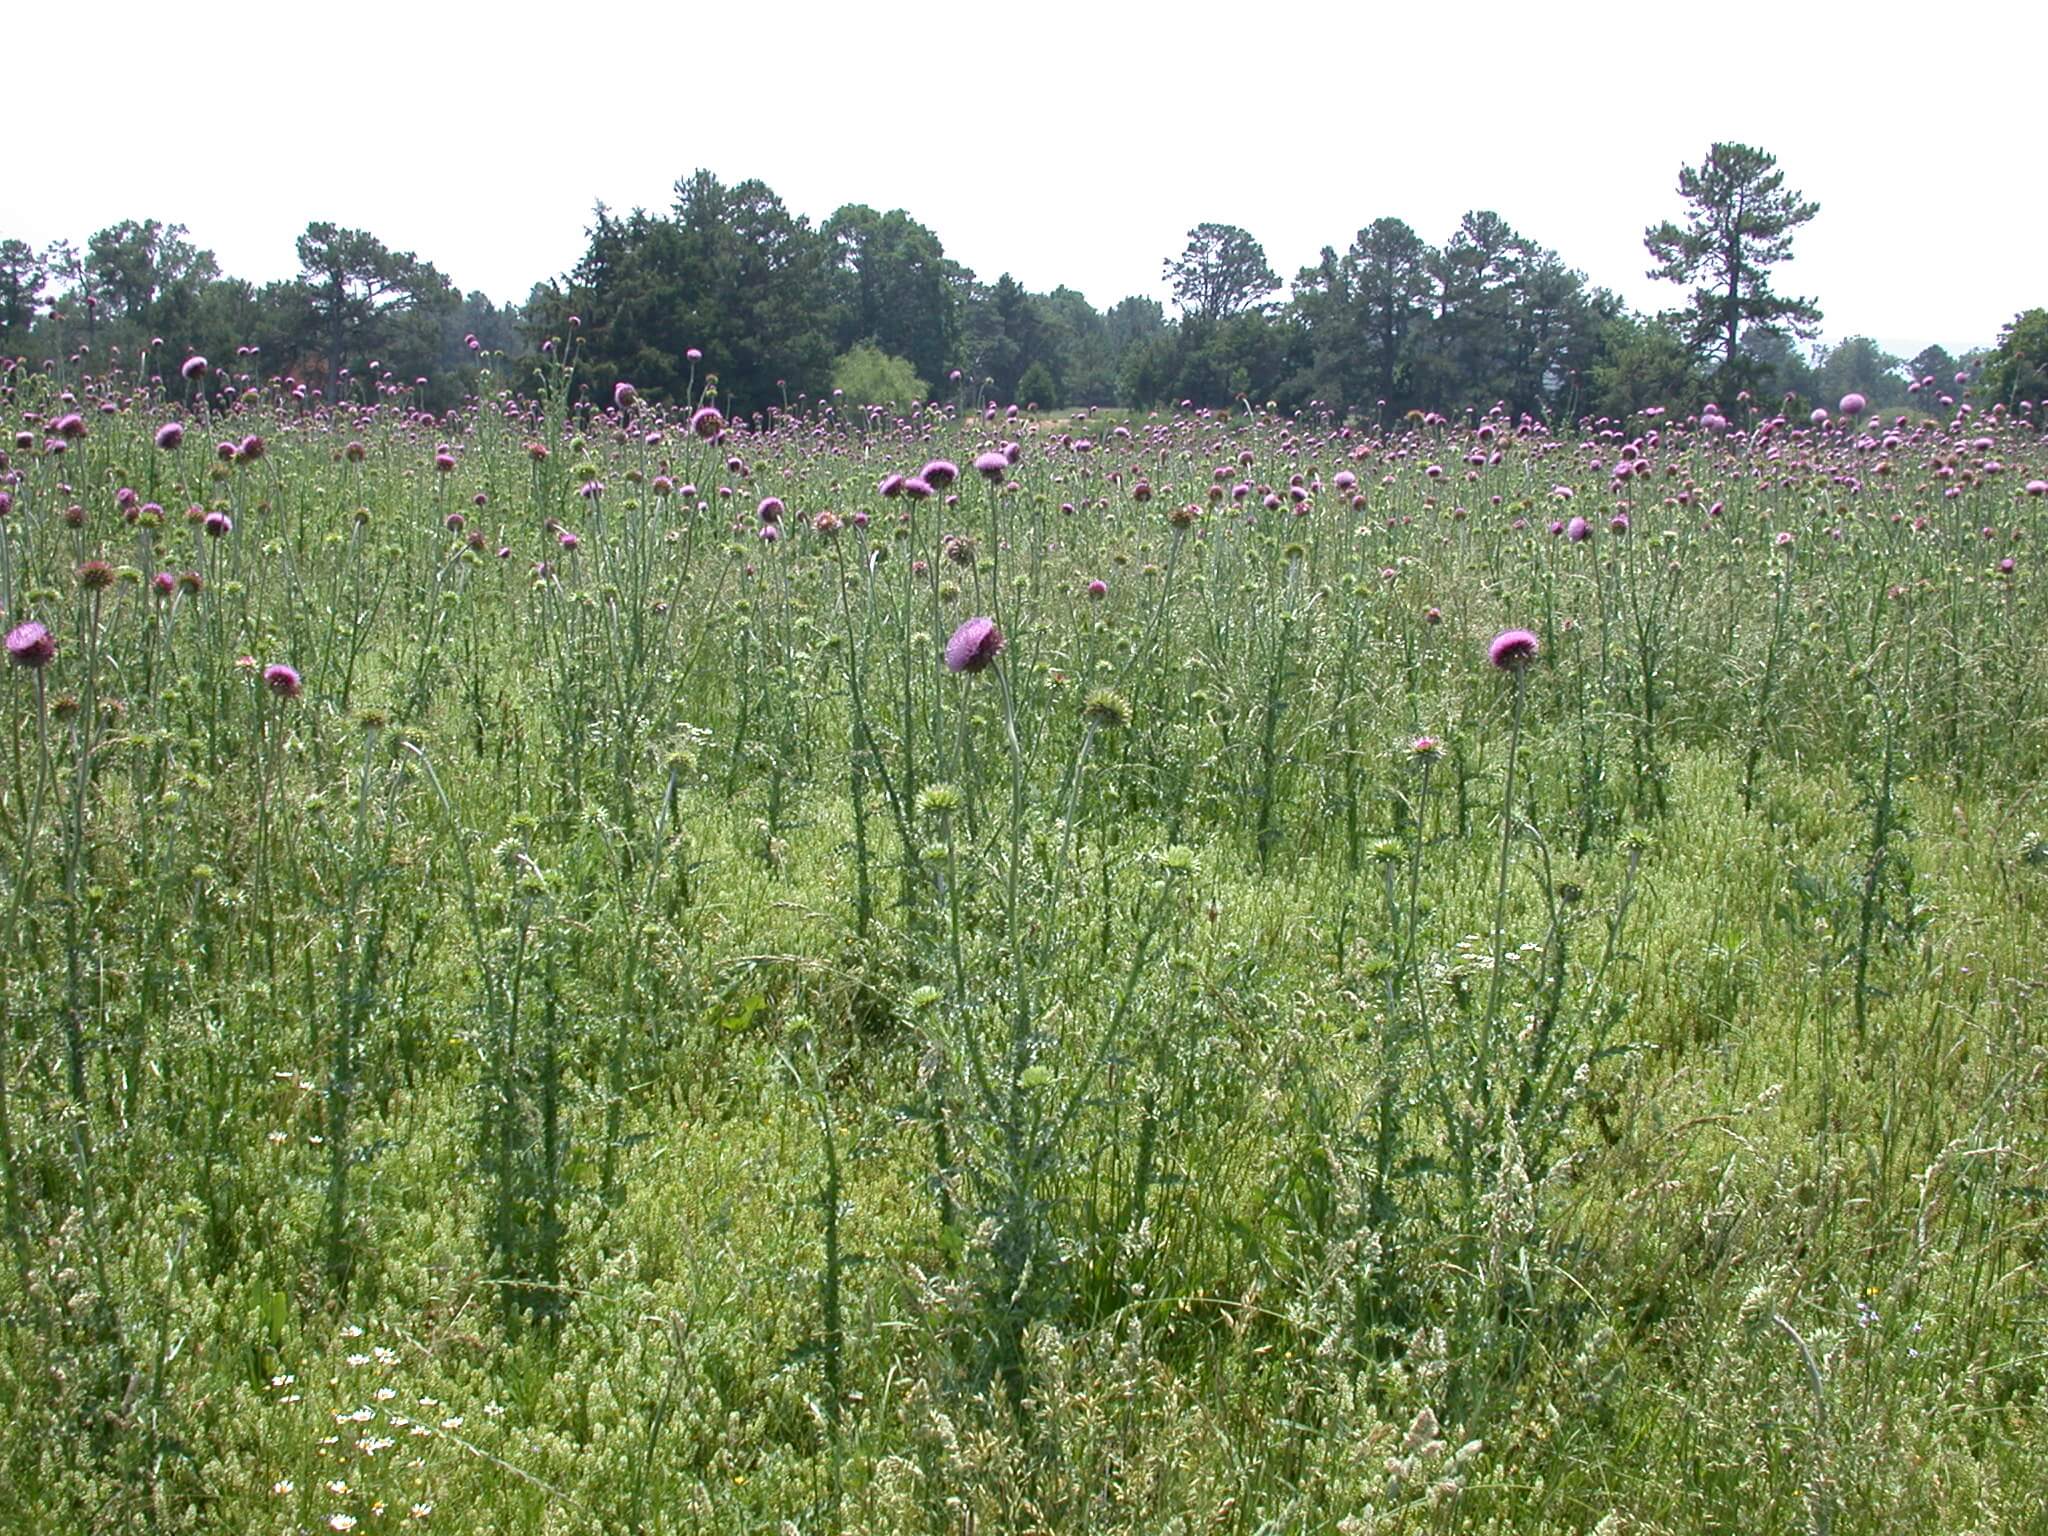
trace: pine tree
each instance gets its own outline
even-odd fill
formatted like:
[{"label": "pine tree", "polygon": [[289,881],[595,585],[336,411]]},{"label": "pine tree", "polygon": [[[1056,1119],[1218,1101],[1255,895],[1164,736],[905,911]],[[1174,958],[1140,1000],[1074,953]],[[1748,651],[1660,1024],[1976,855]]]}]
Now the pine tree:
[{"label": "pine tree", "polygon": [[1669,221],[1645,230],[1645,247],[1659,264],[1648,273],[1651,277],[1694,286],[1690,306],[1671,317],[1702,358],[1718,353],[1723,367],[1740,367],[1743,327],[1753,325],[1782,327],[1805,339],[1814,335],[1822,314],[1810,299],[1781,297],[1770,289],[1769,269],[1791,258],[1792,234],[1818,214],[1819,205],[1784,189],[1784,173],[1776,169],[1776,157],[1742,144],[1715,143],[1700,167],[1681,167],[1677,191],[1691,205],[1683,228]]}]

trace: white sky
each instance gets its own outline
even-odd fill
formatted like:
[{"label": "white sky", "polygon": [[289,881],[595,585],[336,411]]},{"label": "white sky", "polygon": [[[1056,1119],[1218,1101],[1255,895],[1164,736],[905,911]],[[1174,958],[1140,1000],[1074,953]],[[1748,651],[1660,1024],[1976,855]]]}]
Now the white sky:
[{"label": "white sky", "polygon": [[1679,291],[1645,280],[1644,226],[1681,213],[1675,175],[1719,138],[1774,152],[1790,186],[1822,204],[1774,286],[1820,299],[1829,338],[1866,332],[1896,352],[1989,343],[2018,310],[2048,302],[2048,198],[2041,194],[2040,60],[2048,55],[2048,5],[1999,0],[1973,6],[1684,4],[1581,7],[1298,5],[1246,9],[1190,0],[1140,16],[1116,4],[999,6],[669,5],[314,7],[228,1],[196,10],[118,0],[40,40],[7,74],[10,167],[0,179],[0,233],[40,245],[134,216],[180,222],[234,274],[261,280],[293,274],[293,238],[314,218],[362,228],[504,302],[578,259],[594,202],[666,211],[674,181],[703,165],[729,182],[757,176],[814,222],[848,201],[909,210],[985,280],[1007,269],[1035,291],[1066,282],[1103,308],[1130,292],[1164,296],[1159,267],[1200,220],[1240,224],[1262,241],[1283,279],[1382,214],[1403,217],[1434,244],[1471,208],[1489,208],[1640,308],[1670,305]]}]

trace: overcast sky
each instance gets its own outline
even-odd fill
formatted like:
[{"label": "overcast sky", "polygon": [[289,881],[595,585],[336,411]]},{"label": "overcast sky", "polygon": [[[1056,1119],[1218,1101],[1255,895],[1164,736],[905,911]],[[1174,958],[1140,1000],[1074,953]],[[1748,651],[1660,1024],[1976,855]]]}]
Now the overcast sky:
[{"label": "overcast sky", "polygon": [[2048,6],[1804,5],[1525,6],[1162,6],[1143,17],[1115,5],[734,7],[595,5],[481,9],[213,4],[201,10],[115,1],[58,25],[8,72],[9,172],[0,179],[0,237],[76,240],[124,217],[180,222],[234,274],[262,280],[294,273],[293,238],[315,218],[362,228],[504,302],[575,263],[595,204],[667,210],[674,182],[702,165],[729,182],[757,176],[814,222],[845,202],[909,210],[985,280],[1006,270],[1037,291],[1065,282],[1102,307],[1131,292],[1164,296],[1160,268],[1200,220],[1240,224],[1261,240],[1283,279],[1385,214],[1441,243],[1466,209],[1489,208],[1640,308],[1671,305],[1678,290],[1645,279],[1644,226],[1682,213],[1675,176],[1720,139],[1775,153],[1789,185],[1822,205],[1773,285],[1820,300],[1828,338],[1865,332],[1896,352],[1989,343],[2018,310],[2048,302],[2048,225],[2038,71],[2048,48]]}]

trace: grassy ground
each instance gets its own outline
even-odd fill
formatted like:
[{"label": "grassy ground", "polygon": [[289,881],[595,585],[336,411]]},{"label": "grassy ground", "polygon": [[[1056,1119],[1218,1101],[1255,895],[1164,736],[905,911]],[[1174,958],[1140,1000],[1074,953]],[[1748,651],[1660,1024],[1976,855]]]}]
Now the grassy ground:
[{"label": "grassy ground", "polygon": [[[944,423],[871,439],[799,425],[711,442],[553,416],[236,418],[267,450],[233,465],[147,449],[164,406],[126,392],[65,455],[18,455],[6,623],[46,622],[56,659],[10,668],[4,984],[8,1265],[0,1276],[0,1529],[1743,1532],[2042,1528],[2044,1115],[2041,645],[2029,569],[2040,503],[1988,478],[1959,509],[1907,472],[1850,495],[1832,475],[1870,450],[1822,437],[1779,487],[1728,444],[1673,437],[1652,451],[1686,501],[1636,494],[1628,534],[1609,531],[1611,443],[1517,439],[1464,482],[1427,475],[1472,442],[1277,423],[1136,423],[1086,461],[1033,437],[1000,494],[962,481],[958,506],[878,498],[876,477],[987,443]],[[938,650],[969,615],[997,616],[1007,644],[987,669],[947,672]],[[1241,451],[1282,506],[1247,520],[1204,489]],[[1543,532],[1561,483],[1601,513],[1585,546]],[[1487,638],[1519,621],[1541,650],[1524,672],[1487,665]],[[172,511],[158,528],[119,517],[121,485]],[[156,596],[156,569],[201,571],[199,592]],[[77,576],[96,557],[135,570],[102,590]],[[218,538],[183,523],[188,503],[230,514]],[[775,544],[757,534],[765,494],[785,501]],[[1961,437],[1922,426],[1916,464]]]}]

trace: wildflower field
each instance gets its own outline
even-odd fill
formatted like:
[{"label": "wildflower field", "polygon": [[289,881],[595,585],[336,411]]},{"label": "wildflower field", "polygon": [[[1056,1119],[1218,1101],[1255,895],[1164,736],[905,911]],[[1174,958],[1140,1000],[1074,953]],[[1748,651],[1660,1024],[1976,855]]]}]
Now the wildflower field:
[{"label": "wildflower field", "polygon": [[573,351],[552,351],[532,396],[484,367],[464,405],[433,414],[401,383],[325,404],[197,360],[6,374],[0,516],[5,774],[0,774],[0,1529],[15,1531],[2017,1532],[2047,1525],[2048,628],[2040,615],[2048,452],[2030,410],[1775,413],[1755,402],[1632,417],[1016,414],[968,394],[903,415],[811,402],[726,421],[697,376],[676,408],[618,389],[578,406]]}]

